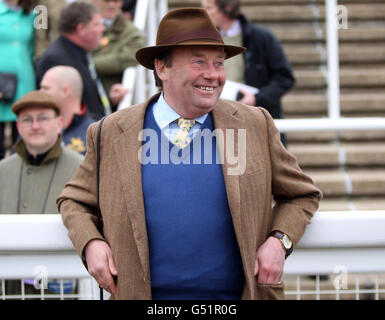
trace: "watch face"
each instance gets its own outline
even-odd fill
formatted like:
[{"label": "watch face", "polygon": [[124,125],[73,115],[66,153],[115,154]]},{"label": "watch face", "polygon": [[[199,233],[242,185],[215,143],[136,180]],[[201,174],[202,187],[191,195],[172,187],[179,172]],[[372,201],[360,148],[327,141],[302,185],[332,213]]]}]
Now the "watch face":
[{"label": "watch face", "polygon": [[287,235],[285,235],[282,237],[282,241],[284,245],[284,246],[287,250],[291,248],[292,244],[292,241],[290,239]]}]

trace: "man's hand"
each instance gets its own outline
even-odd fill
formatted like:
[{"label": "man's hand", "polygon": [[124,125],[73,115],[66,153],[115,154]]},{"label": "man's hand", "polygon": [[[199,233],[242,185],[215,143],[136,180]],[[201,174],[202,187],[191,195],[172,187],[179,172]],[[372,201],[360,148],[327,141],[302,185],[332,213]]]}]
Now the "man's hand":
[{"label": "man's hand", "polygon": [[276,284],[280,282],[283,272],[284,265],[285,259],[285,251],[279,239],[270,236],[258,250],[256,256],[256,262],[255,267],[254,276],[258,276],[258,283],[272,284]]},{"label": "man's hand", "polygon": [[110,90],[109,95],[111,102],[115,105],[119,104],[126,94],[129,93],[130,90],[122,85],[123,84],[115,83],[117,84],[113,84]]},{"label": "man's hand", "polygon": [[111,249],[107,243],[101,240],[96,239],[90,241],[85,247],[84,251],[86,258],[89,273],[92,275],[102,288],[112,294],[116,294],[116,285],[113,277],[117,276],[117,272]]}]

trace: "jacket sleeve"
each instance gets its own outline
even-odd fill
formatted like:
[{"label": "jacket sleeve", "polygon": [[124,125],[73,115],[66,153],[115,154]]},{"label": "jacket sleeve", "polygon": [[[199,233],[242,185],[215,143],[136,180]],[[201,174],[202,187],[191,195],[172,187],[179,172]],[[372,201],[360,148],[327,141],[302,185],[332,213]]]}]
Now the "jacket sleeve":
[{"label": "jacket sleeve", "polygon": [[111,44],[111,48],[101,48],[94,52],[93,57],[96,68],[99,73],[105,75],[112,75],[121,73],[128,67],[137,65],[138,63],[135,57],[135,52],[146,44],[141,34],[140,30],[136,28],[134,24],[128,23],[123,33],[116,42]]},{"label": "jacket sleeve", "polygon": [[272,226],[270,231],[279,230],[289,235],[295,246],[302,236],[308,223],[309,223],[314,213],[318,208],[319,201],[322,199],[322,193],[313,183],[312,179],[301,170],[295,157],[285,149],[280,140],[280,135],[271,116],[265,109],[261,108],[266,118],[267,126],[267,132],[269,147],[272,175],[272,192],[275,203],[273,209],[273,219]]},{"label": "jacket sleeve", "polygon": [[62,216],[63,223],[69,231],[68,235],[79,255],[82,257],[84,248],[89,241],[95,239],[99,239],[104,240],[97,228],[97,224],[98,220],[96,215],[97,211],[96,184],[96,155],[95,150],[97,129],[99,122],[90,125],[87,132],[87,151],[86,156],[73,177],[65,186],[57,201],[58,209]]}]

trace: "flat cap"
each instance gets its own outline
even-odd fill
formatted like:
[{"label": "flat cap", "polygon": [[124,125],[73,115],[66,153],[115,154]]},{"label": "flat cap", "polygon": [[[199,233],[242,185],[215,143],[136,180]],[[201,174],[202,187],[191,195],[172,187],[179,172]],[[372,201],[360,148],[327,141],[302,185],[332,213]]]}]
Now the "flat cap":
[{"label": "flat cap", "polygon": [[54,109],[57,114],[60,114],[61,110],[59,105],[54,97],[44,92],[37,90],[30,92],[19,99],[12,105],[12,111],[17,115],[25,108],[33,107],[50,108]]}]

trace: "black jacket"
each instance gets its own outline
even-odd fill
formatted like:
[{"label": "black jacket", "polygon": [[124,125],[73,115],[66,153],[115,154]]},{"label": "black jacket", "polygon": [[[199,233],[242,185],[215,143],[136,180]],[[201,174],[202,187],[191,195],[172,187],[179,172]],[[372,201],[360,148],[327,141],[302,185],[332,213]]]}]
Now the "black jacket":
[{"label": "black jacket", "polygon": [[243,14],[238,17],[241,24],[243,40],[242,38],[243,45],[248,50],[243,54],[245,66],[245,78],[246,84],[258,88],[259,92],[256,96],[256,106],[261,106],[268,110],[273,118],[282,118],[281,103],[281,97],[293,87],[295,81],[291,67],[278,40],[273,33],[263,26],[251,23]]},{"label": "black jacket", "polygon": [[104,108],[99,96],[96,84],[91,77],[88,66],[86,51],[61,35],[59,38],[52,43],[37,62],[36,69],[37,86],[40,87],[40,83],[43,76],[46,71],[54,66],[61,65],[71,66],[78,70],[83,80],[83,88],[82,103],[87,106],[87,110],[91,117],[98,120],[105,115]]}]

